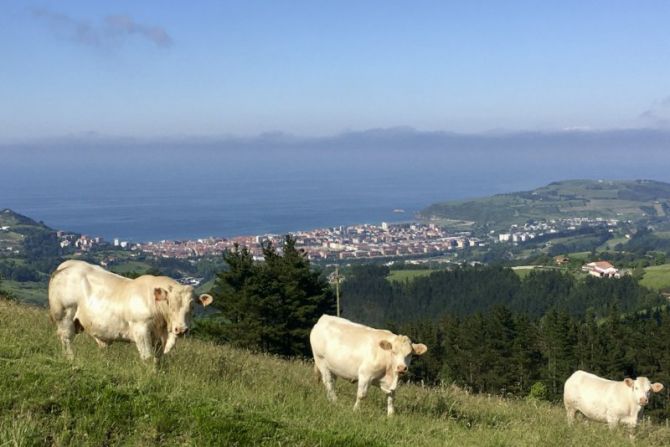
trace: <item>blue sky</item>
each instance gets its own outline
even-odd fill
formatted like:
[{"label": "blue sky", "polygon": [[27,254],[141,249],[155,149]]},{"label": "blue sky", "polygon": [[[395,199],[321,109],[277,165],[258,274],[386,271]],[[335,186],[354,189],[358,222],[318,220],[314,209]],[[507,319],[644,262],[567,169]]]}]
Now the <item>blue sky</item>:
[{"label": "blue sky", "polygon": [[417,129],[475,133],[497,131],[551,131],[576,128],[594,129],[669,128],[670,116],[670,2],[664,1],[360,1],[213,1],[179,2],[123,0],[107,1],[4,1],[0,5],[0,142],[92,133],[145,138],[183,136],[254,135],[272,130],[314,137],[377,127],[410,126]]}]

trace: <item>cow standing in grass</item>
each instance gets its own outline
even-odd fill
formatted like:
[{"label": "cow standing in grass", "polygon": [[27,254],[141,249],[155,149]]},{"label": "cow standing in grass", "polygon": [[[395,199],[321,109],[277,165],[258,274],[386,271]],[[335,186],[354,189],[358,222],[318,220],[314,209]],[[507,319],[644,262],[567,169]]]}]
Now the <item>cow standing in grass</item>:
[{"label": "cow standing in grass", "polygon": [[[146,275],[131,279],[112,273],[98,266],[81,261],[70,260],[61,264],[51,276],[48,289],[50,315],[57,327],[57,332],[67,356],[73,358],[71,342],[76,333],[85,332],[93,337],[101,348],[114,341],[125,341],[135,343],[141,358],[158,360],[162,354],[167,353],[174,347],[177,337],[188,332],[193,302],[193,287],[180,284],[169,277]],[[210,295],[204,294],[199,296],[199,302],[205,307],[214,300]]]},{"label": "cow standing in grass", "polygon": [[315,370],[324,383],[329,400],[335,401],[334,381],[336,377],[358,382],[357,398],[353,410],[359,409],[361,401],[366,397],[370,384],[378,385],[387,396],[387,413],[390,417],[394,412],[393,400],[400,376],[406,373],[413,355],[422,355],[428,350],[424,344],[413,344],[407,336],[393,334],[391,331],[375,329],[338,317],[323,315],[310,332],[310,341],[315,363]]},{"label": "cow standing in grass", "polygon": [[632,428],[636,427],[643,407],[647,405],[652,392],[657,393],[664,389],[663,385],[659,383],[651,383],[647,377],[639,377],[634,380],[628,377],[622,381],[611,381],[580,370],[572,374],[564,384],[564,403],[567,413],[568,424],[573,424],[576,411],[580,412],[590,419],[602,422],[607,422],[611,429],[622,423]]}]

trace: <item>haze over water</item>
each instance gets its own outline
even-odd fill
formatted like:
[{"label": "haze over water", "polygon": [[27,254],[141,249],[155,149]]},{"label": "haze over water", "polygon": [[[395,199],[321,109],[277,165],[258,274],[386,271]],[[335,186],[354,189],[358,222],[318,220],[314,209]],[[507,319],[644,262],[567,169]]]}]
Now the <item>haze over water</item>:
[{"label": "haze over water", "polygon": [[615,3],[571,1],[557,3],[519,1],[475,3],[430,1],[415,5],[397,1],[277,2],[202,0],[195,9],[190,4],[124,0],[109,2],[4,0],[0,7],[0,208],[8,207],[60,229],[127,240],[179,239],[291,231],[338,225],[411,219],[414,212],[434,202],[529,189],[562,179],[588,178],[669,180],[670,91],[667,82],[670,3],[657,0]]},{"label": "haze over water", "polygon": [[[415,212],[436,201],[471,198],[535,188],[553,181],[580,178],[631,179],[646,178],[670,182],[667,149],[670,144],[670,134],[654,131],[536,133],[478,136],[418,132],[405,128],[345,134],[327,138],[301,139],[280,135],[243,139],[147,141],[143,142],[89,137],[0,146],[3,157],[3,174],[0,178],[0,208],[10,208],[56,228],[123,240],[140,241],[277,233],[348,224],[411,220]],[[400,207],[405,213],[392,212]]]}]

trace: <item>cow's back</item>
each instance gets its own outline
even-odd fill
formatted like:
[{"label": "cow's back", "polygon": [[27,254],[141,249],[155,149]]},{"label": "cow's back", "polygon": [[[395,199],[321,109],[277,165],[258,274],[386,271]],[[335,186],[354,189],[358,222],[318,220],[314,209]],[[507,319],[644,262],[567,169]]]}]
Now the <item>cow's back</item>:
[{"label": "cow's back", "polygon": [[322,362],[337,376],[352,380],[357,379],[361,367],[374,362],[376,358],[375,349],[380,339],[392,335],[390,332],[371,328],[350,321],[345,319],[327,315],[323,315],[319,320],[310,333],[310,341],[315,361]]},{"label": "cow's back", "polygon": [[75,309],[98,289],[102,287],[120,287],[127,279],[107,271],[100,267],[79,260],[69,260],[60,264],[50,279],[48,293],[50,312],[53,319],[59,320],[65,310],[71,308]]}]

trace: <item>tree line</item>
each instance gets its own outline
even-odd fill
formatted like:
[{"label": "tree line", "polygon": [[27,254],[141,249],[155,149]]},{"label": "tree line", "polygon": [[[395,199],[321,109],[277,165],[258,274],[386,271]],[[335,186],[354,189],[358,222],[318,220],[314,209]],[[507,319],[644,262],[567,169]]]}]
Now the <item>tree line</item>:
[{"label": "tree line", "polygon": [[622,380],[626,377],[646,376],[667,385],[660,398],[652,399],[645,413],[660,420],[670,417],[667,388],[670,383],[670,348],[667,342],[670,338],[670,309],[664,307],[624,315],[614,305],[603,319],[590,312],[583,316],[573,316],[562,310],[552,309],[539,319],[532,319],[522,313],[514,313],[504,306],[496,306],[486,312],[478,312],[464,317],[444,316],[437,321],[425,320],[398,325],[395,329],[428,345],[430,349],[425,355],[415,360],[410,370],[410,379],[430,384],[453,383],[476,392],[527,397],[557,401],[561,400],[563,383],[578,368],[614,380]]},{"label": "tree line", "polygon": [[664,302],[658,293],[640,286],[634,277],[628,276],[612,281],[590,276],[580,279],[569,273],[554,269],[535,269],[522,279],[512,269],[499,265],[460,266],[403,281],[388,281],[389,267],[370,264],[352,267],[342,287],[344,316],[369,324],[377,325],[438,318],[443,315],[463,316],[478,312],[486,312],[495,306],[504,305],[513,312],[525,314],[532,318],[540,318],[552,309],[561,309],[572,315],[584,315],[588,310],[599,316],[604,316],[614,304],[623,312],[660,305]]}]

